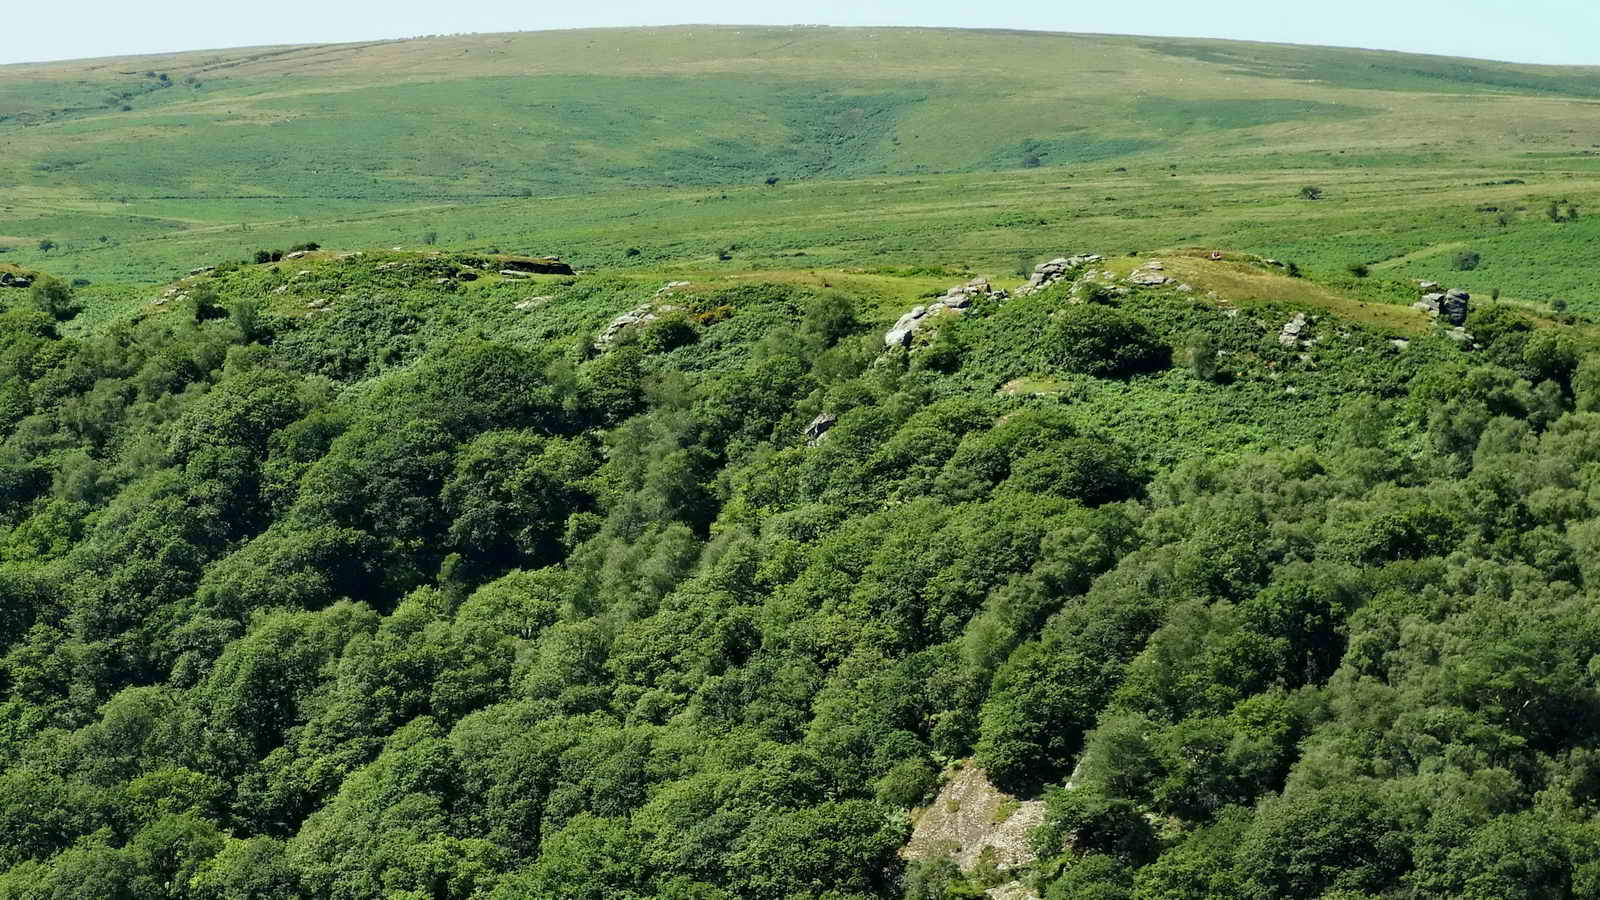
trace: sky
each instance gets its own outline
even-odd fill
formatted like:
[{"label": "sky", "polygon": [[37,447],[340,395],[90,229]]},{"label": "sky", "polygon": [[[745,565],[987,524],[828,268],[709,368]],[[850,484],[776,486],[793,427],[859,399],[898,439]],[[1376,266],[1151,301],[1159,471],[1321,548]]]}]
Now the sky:
[{"label": "sky", "polygon": [[760,0],[598,0],[556,3],[545,0],[382,0],[270,0],[261,4],[230,0],[164,0],[155,4],[115,0],[16,0],[4,17],[6,39],[0,47],[0,63],[291,43],[338,42],[472,32],[486,33],[561,28],[686,24],[774,24],[883,25],[1016,28],[1057,31],[1227,38],[1399,50],[1536,63],[1600,65],[1600,0],[1102,0],[809,0],[789,3]]}]

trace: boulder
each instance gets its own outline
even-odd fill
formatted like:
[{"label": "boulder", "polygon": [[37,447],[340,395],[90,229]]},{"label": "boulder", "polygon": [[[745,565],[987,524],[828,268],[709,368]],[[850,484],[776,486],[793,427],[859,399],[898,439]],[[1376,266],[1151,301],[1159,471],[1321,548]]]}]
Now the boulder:
[{"label": "boulder", "polygon": [[500,270],[498,274],[507,279],[524,279],[529,277],[529,273],[519,270],[509,268]]},{"label": "boulder", "polygon": [[1469,296],[1465,292],[1451,291],[1439,305],[1438,314],[1441,320],[1453,326],[1461,326],[1465,324],[1469,311]]},{"label": "boulder", "polygon": [[652,304],[645,303],[614,318],[603,330],[595,342],[596,349],[603,350],[607,349],[625,329],[653,321],[658,317]]},{"label": "boulder", "polygon": [[1298,347],[1302,341],[1302,337],[1308,329],[1309,323],[1304,313],[1298,313],[1282,327],[1279,336],[1280,345],[1289,348]]},{"label": "boulder", "polygon": [[824,412],[819,414],[805,427],[804,432],[808,446],[817,446],[837,421],[837,415],[830,413]]},{"label": "boulder", "polygon": [[1173,280],[1157,271],[1139,270],[1131,274],[1128,281],[1135,285],[1148,287],[1161,286]]}]

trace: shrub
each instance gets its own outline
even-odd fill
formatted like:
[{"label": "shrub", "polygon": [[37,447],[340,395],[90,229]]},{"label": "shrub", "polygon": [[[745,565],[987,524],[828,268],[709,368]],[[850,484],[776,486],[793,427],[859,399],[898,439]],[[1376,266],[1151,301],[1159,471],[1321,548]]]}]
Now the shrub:
[{"label": "shrub", "polygon": [[1216,380],[1219,370],[1219,359],[1214,339],[1206,332],[1196,332],[1187,339],[1183,348],[1182,362],[1189,367],[1196,377],[1206,381]]},{"label": "shrub", "polygon": [[82,308],[75,302],[71,287],[66,283],[54,278],[44,277],[33,284],[30,290],[30,301],[33,307],[59,321],[71,320]]},{"label": "shrub", "polygon": [[57,244],[52,239],[41,239],[37,246],[39,251],[44,252],[48,252],[56,248]]},{"label": "shrub", "polygon": [[1076,304],[1061,309],[1047,327],[1045,338],[1047,363],[1067,372],[1105,377],[1119,377],[1160,369],[1170,360],[1170,350],[1158,341],[1140,322],[1117,310],[1097,304]]},{"label": "shrub", "polygon": [[438,240],[438,232],[433,230],[423,233],[421,240],[424,245],[428,245],[430,246],[436,244]]},{"label": "shrub", "polygon": [[1482,261],[1481,254],[1472,250],[1464,250],[1456,253],[1452,259],[1452,268],[1458,271],[1471,271],[1479,267]]},{"label": "shrub", "polygon": [[1318,200],[1322,198],[1324,194],[1323,189],[1317,186],[1305,186],[1300,190],[1299,195],[1302,199],[1309,200]]},{"label": "shrub", "polygon": [[696,342],[699,335],[687,314],[681,311],[672,311],[645,325],[639,336],[639,345],[646,353],[664,352]]},{"label": "shrub", "polygon": [[1347,266],[1347,271],[1356,278],[1367,278],[1370,274],[1370,267],[1364,263],[1353,263]]}]

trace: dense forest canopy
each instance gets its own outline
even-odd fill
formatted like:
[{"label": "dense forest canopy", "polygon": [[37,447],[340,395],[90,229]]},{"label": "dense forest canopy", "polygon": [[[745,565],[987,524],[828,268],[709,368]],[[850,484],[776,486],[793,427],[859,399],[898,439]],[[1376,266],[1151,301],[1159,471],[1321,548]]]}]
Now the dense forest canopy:
[{"label": "dense forest canopy", "polygon": [[[1027,879],[1047,898],[1600,897],[1600,363],[1585,332],[1479,303],[1462,344],[1440,329],[1405,342],[1324,311],[1308,350],[1279,340],[1284,307],[1234,307],[1164,289],[1076,292],[1069,281],[1032,296],[980,302],[902,349],[885,350],[873,304],[846,292],[768,283],[692,291],[599,350],[601,327],[641,300],[632,284],[595,275],[548,281],[525,303],[435,277],[448,256],[322,258],[298,275],[274,265],[230,265],[191,280],[183,299],[68,337],[69,296],[57,288],[0,295],[0,898],[756,898],[978,897],[985,881],[934,859],[908,863],[899,853],[949,765],[969,758],[1007,792],[1048,801]],[[819,439],[805,433],[821,412],[837,418]]]}]

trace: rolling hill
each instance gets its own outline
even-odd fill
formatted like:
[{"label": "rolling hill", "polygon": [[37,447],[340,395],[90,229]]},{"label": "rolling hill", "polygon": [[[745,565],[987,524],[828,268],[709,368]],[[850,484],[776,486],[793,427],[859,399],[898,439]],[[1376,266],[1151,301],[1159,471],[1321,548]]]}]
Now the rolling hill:
[{"label": "rolling hill", "polygon": [[[1585,205],[1600,173],[1600,72],[1364,51],[1194,40],[922,29],[750,28],[710,26],[445,37],[350,45],[260,48],[0,68],[0,244],[17,260],[98,281],[159,282],[201,261],[310,240],[347,246],[404,244],[556,252],[587,266],[659,265],[728,251],[744,265],[851,264],[894,261],[999,263],[1066,245],[1152,247],[1211,242],[1337,268],[1363,260],[1411,277],[1437,276],[1461,241],[1484,242],[1486,266],[1473,286],[1542,301],[1564,295],[1579,309],[1600,286],[1586,275],[1552,273],[1533,245],[1566,254],[1595,237],[1586,222],[1555,230],[1542,217],[1549,199]],[[1320,204],[1295,202],[1296,190],[1311,182],[1327,190]]]}]

